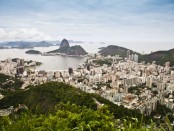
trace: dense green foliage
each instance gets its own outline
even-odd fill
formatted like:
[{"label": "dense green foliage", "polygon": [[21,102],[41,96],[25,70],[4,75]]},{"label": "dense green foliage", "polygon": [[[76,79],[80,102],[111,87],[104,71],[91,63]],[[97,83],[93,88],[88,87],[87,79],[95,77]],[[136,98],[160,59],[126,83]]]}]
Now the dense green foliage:
[{"label": "dense green foliage", "polygon": [[[25,104],[29,109],[29,114],[25,112],[24,115],[18,115],[14,114],[13,117],[0,117],[0,130],[3,129],[8,131],[19,130],[61,130],[106,130],[110,131],[118,129],[123,129],[132,131],[133,130],[146,130],[148,126],[143,126],[149,119],[146,117],[141,115],[138,110],[131,110],[127,109],[122,106],[118,106],[96,94],[88,94],[67,84],[55,82],[48,83],[36,86],[30,86],[28,90],[22,91],[17,91],[7,96],[0,101],[0,108],[6,108],[12,105],[16,107],[20,104]],[[155,123],[149,121],[150,125],[149,130],[155,130]],[[96,102],[96,101],[104,105],[101,109]],[[157,129],[161,130],[162,129],[159,124]],[[167,128],[171,128],[168,123]],[[68,104],[62,104],[66,102]]]},{"label": "dense green foliage", "polygon": [[29,90],[23,91],[19,91],[15,92],[8,96],[0,100],[0,108],[6,108],[12,105],[16,107],[20,104],[25,104],[32,112],[37,113],[45,113],[52,112],[54,107],[57,103],[61,102],[65,103],[69,101],[71,103],[83,106],[87,106],[87,107],[95,110],[97,109],[97,105],[95,101],[93,100],[95,99],[101,103],[107,105],[110,111],[114,114],[115,118],[121,118],[125,116],[141,118],[141,113],[140,115],[139,111],[126,109],[122,106],[118,106],[96,94],[88,94],[67,84],[55,82],[51,82],[42,85],[34,86],[36,87],[31,86]]},{"label": "dense green foliage", "polygon": [[51,82],[41,85],[39,85],[35,87],[31,86],[29,90],[23,91],[19,91],[15,92],[10,95],[5,97],[1,100],[0,101],[0,108],[6,108],[12,105],[16,106],[15,107],[19,105],[17,104],[25,104],[32,112],[39,113],[46,113],[52,111],[55,105],[59,102],[63,102],[65,103],[69,101],[70,102],[79,105],[83,105],[88,107],[92,109],[96,109],[97,107],[96,103],[94,101],[90,95],[90,94],[85,93],[80,90],[66,84],[62,83],[55,82]]},{"label": "dense green foliage", "polygon": [[6,108],[12,105],[16,107],[20,104],[25,104],[32,112],[37,113],[45,113],[52,112],[54,107],[57,103],[61,102],[65,103],[69,101],[71,103],[83,106],[87,106],[87,107],[95,110],[97,109],[97,105],[95,101],[93,100],[95,99],[101,103],[102,103],[108,106],[109,110],[113,113],[116,118],[121,118],[125,116],[141,118],[141,114],[137,111],[127,109],[122,106],[118,106],[107,100],[95,94],[88,94],[67,84],[55,82],[52,82],[41,85],[35,86],[36,87],[31,86],[29,90],[23,91],[19,91],[12,93],[1,100],[0,101],[0,108]]},{"label": "dense green foliage", "polygon": [[170,121],[174,121],[174,116],[173,115],[174,111],[170,109],[165,106],[160,104],[161,103],[157,103],[157,105],[156,110],[153,111],[151,115],[152,117],[156,114],[160,115],[161,117],[159,120],[159,124],[161,121],[165,121],[162,119],[164,119],[166,115]]},{"label": "dense green foliage", "polygon": [[[105,56],[111,55],[112,56],[119,55],[119,56],[124,58],[127,57],[127,52],[129,49],[122,47],[114,45],[111,45],[107,46],[107,47],[100,50],[99,53],[100,53]],[[135,52],[131,50],[130,49],[130,54],[131,54],[135,53],[139,55],[139,53]]]},{"label": "dense green foliage", "polygon": [[37,114],[41,114],[46,113],[53,112],[54,107],[57,103],[61,102],[65,103],[69,101],[71,103],[82,106],[86,106],[91,109],[95,110],[97,109],[97,105],[95,101],[96,100],[102,104],[107,105],[110,112],[112,112],[115,118],[122,118],[126,116],[131,117],[135,117],[139,119],[140,120],[142,116],[138,110],[131,110],[127,109],[122,106],[118,106],[107,100],[96,94],[88,94],[67,84],[55,82],[52,82],[48,83],[36,86],[30,86],[28,90],[24,91],[19,91],[13,92],[9,95],[0,100],[0,108],[7,108],[12,105],[17,108],[19,104],[24,104],[33,112]]},{"label": "dense green foliage", "polygon": [[129,87],[128,90],[129,93],[136,93],[134,94],[139,95],[143,88],[144,90],[145,88],[149,90],[152,90],[150,88],[144,85],[138,85],[140,86]]},{"label": "dense green foliage", "polygon": [[7,81],[7,79],[11,79],[11,77],[7,75],[1,74],[0,75],[0,83],[2,83]]},{"label": "dense green foliage", "polygon": [[97,84],[98,88],[96,89],[100,89],[102,87],[106,86],[107,88],[111,88],[110,83],[99,83]]},{"label": "dense green foliage", "polygon": [[[2,127],[0,128],[3,128],[8,131],[19,130],[29,130],[27,131],[34,130],[51,130],[55,131],[60,130],[60,131],[81,130],[95,130],[100,129],[108,131],[112,131],[114,128],[113,118],[111,113],[104,108],[102,108],[96,111],[87,108],[83,106],[79,106],[75,105],[59,103],[56,107],[54,114],[49,114],[48,116],[42,115],[37,116],[35,115],[24,115],[19,118],[12,120],[8,120],[4,119],[5,122],[2,123]],[[11,122],[6,122],[9,121]],[[8,124],[11,123],[13,124]]]},{"label": "dense green foliage", "polygon": [[23,82],[18,78],[14,78],[14,77],[2,74],[0,74],[0,87],[2,90],[0,92],[1,94],[6,95],[10,94],[11,91],[14,91],[20,89],[21,85],[22,87]]},{"label": "dense green foliage", "polygon": [[103,66],[105,64],[109,66],[113,65],[112,64],[112,61],[107,59],[101,60],[103,59],[98,59],[100,60],[93,60],[94,63],[98,65]]},{"label": "dense green foliage", "polygon": [[4,117],[0,117],[0,130],[7,131],[29,131],[33,130],[46,131],[70,131],[74,130],[81,131],[113,131],[117,130],[122,131],[155,131],[153,130],[160,131],[167,130],[172,131],[173,129],[168,121],[165,122],[165,125],[160,125],[156,128],[156,124],[152,122],[148,125],[144,125],[142,121],[143,120],[139,121],[135,118],[125,119],[115,119],[106,106],[104,106],[95,111],[84,106],[78,106],[74,104],[66,103],[68,104],[59,103],[59,104],[55,106],[55,108],[54,113],[46,115],[34,115],[30,113],[21,114],[20,116],[12,117],[14,118]]}]

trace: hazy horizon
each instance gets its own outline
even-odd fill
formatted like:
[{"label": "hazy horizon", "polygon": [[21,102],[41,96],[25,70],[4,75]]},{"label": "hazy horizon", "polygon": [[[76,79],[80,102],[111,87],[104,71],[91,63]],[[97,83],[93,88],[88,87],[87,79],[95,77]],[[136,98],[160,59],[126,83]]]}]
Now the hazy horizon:
[{"label": "hazy horizon", "polygon": [[[100,47],[105,47],[109,45],[114,45],[124,47],[140,53],[143,53],[148,54],[152,52],[159,51],[163,51],[167,50],[174,49],[174,41],[80,41],[84,43],[71,43],[70,41],[70,46],[76,45],[80,45],[86,50],[87,48],[88,52],[97,53],[96,49]],[[54,44],[59,41],[59,42],[62,40],[51,40],[47,42],[54,42]],[[26,41],[29,42],[37,42],[42,41],[44,40],[41,40],[37,41]],[[8,42],[17,42],[15,41],[5,41]],[[91,47],[95,47],[96,48],[95,50]],[[91,49],[93,50],[95,51],[90,51]],[[79,41],[77,40],[72,40],[75,41]],[[25,41],[24,39],[23,41]]]},{"label": "hazy horizon", "polygon": [[63,38],[81,41],[96,42],[104,42],[108,44],[112,44],[122,46],[140,52],[144,51],[150,53],[148,52],[159,50],[165,50],[173,48],[172,43],[174,43],[174,0],[143,0],[139,1],[135,0],[85,0],[70,0],[72,1],[63,0],[0,0],[0,42],[5,41],[28,41],[57,40],[62,40]]}]

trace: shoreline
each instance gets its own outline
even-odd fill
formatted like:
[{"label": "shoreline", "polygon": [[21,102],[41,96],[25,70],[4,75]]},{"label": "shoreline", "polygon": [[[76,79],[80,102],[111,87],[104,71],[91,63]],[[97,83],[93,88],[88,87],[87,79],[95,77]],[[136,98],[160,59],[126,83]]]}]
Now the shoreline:
[{"label": "shoreline", "polygon": [[88,56],[88,54],[86,55],[69,55],[61,53],[53,53],[55,54],[51,53],[47,54],[49,53],[43,53],[40,55],[45,56],[57,56],[58,55],[72,57],[83,57],[83,58]]}]

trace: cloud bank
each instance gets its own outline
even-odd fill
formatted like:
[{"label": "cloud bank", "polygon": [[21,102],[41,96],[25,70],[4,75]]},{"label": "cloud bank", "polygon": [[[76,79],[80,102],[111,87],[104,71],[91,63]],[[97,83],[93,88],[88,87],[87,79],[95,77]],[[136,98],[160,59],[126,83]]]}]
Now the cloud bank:
[{"label": "cloud bank", "polygon": [[46,35],[37,29],[35,28],[22,28],[14,30],[8,31],[7,31],[2,28],[0,28],[0,39],[3,41],[18,41],[22,40],[29,41],[36,41],[49,40],[51,39],[50,36]]},{"label": "cloud bank", "polygon": [[15,0],[0,0],[0,29],[1,28],[0,35],[1,33],[0,40],[27,39],[33,40],[38,39],[61,39],[65,37],[69,39],[75,39],[85,41],[174,41],[174,0],[82,0]]}]

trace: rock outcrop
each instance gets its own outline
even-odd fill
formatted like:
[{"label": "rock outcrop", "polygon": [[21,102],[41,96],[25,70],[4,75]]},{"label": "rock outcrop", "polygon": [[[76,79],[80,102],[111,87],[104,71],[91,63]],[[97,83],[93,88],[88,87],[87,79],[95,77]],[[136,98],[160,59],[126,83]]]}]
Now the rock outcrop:
[{"label": "rock outcrop", "polygon": [[64,39],[61,41],[60,47],[58,48],[69,47],[69,43],[68,40]]}]

